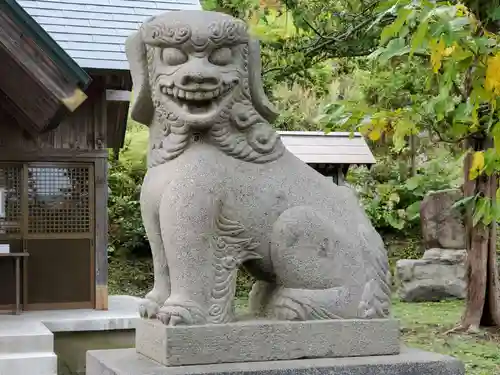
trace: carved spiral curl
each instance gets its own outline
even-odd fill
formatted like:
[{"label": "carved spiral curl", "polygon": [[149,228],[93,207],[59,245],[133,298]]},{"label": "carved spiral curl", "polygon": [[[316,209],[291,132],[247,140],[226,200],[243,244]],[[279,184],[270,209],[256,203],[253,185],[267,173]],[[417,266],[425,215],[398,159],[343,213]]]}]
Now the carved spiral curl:
[{"label": "carved spiral curl", "polygon": [[254,251],[260,244],[251,238],[242,237],[246,229],[238,222],[229,218],[229,214],[227,210],[227,205],[221,204],[220,212],[215,221],[216,234],[208,238],[213,252],[214,282],[211,295],[211,306],[209,310],[209,318],[212,323],[223,323],[231,321],[233,317],[233,299],[236,289],[236,279],[239,266],[246,261],[252,259],[261,259],[260,255]]},{"label": "carved spiral curl", "polygon": [[180,24],[176,25],[168,26],[164,24],[156,24],[152,23],[150,24],[146,24],[143,28],[143,33],[146,44],[153,45],[157,46],[162,44],[173,45],[179,45],[184,43],[190,39],[192,34],[191,28],[187,25]]},{"label": "carved spiral curl", "polygon": [[209,24],[208,29],[210,34],[209,39],[216,45],[225,44],[229,44],[234,45],[248,42],[248,38],[247,27],[245,23],[241,21],[237,20],[230,20],[226,19],[221,21],[215,21]]}]

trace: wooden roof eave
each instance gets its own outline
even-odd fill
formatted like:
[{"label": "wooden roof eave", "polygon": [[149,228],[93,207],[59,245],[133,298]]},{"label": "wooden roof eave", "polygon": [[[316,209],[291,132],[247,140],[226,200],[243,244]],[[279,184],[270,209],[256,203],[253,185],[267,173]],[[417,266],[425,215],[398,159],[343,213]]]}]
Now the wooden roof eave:
[{"label": "wooden roof eave", "polygon": [[0,87],[1,95],[0,100],[2,107],[12,115],[23,128],[33,134],[45,132],[57,126],[63,116],[76,110],[87,98],[84,92],[91,82],[90,76],[74,62],[26,12],[13,0],[5,0],[0,5],[0,59],[3,63],[0,72]]}]

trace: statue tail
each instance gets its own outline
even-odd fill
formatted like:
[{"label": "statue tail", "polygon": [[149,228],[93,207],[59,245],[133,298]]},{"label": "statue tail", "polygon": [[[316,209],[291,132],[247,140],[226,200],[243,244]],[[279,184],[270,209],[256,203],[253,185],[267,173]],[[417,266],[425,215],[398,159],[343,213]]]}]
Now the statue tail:
[{"label": "statue tail", "polygon": [[367,280],[361,297],[361,301],[358,307],[358,316],[365,319],[380,318],[385,318],[389,316],[391,303],[391,276],[387,260],[387,256],[383,247],[380,247],[369,253],[365,262],[367,265]]}]

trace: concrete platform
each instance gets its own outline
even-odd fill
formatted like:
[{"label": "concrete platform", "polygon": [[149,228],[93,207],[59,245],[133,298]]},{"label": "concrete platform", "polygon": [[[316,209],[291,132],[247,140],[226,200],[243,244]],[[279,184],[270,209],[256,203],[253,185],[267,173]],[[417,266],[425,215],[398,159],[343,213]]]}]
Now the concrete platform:
[{"label": "concrete platform", "polygon": [[166,367],[137,353],[134,349],[91,351],[87,352],[87,364],[86,375],[203,375],[309,375],[449,375],[464,375],[465,371],[462,363],[454,358],[413,349],[402,348],[399,355],[324,359],[308,359],[285,361],[252,362],[242,363],[188,366]]},{"label": "concrete platform", "polygon": [[[71,374],[84,374],[85,353],[89,348],[98,349],[133,347],[134,343],[133,336],[134,330],[140,319],[138,311],[139,298],[128,296],[109,296],[109,311],[85,310],[60,310],[25,312],[20,315],[0,315],[0,375],[56,375],[59,366],[71,364]],[[55,345],[54,340],[58,342],[57,335],[62,335],[59,345]],[[120,337],[125,335],[131,336],[129,341],[128,336],[124,340]],[[84,350],[77,350],[81,345],[85,345]],[[68,374],[60,368],[59,374]],[[120,345],[122,341],[131,345]]]},{"label": "concrete platform", "polygon": [[[60,332],[75,332],[135,329],[137,323],[140,319],[138,309],[140,298],[129,296],[109,296],[109,306],[108,311],[104,311],[88,309],[68,310],[55,310],[24,312],[19,315],[0,315],[0,331],[3,324],[10,324],[14,322],[18,324],[32,324],[37,322],[42,324],[53,333]],[[25,329],[30,329],[28,325]]]},{"label": "concrete platform", "polygon": [[194,365],[225,363],[288,360],[303,358],[330,358],[398,354],[400,349],[399,332],[399,321],[387,319],[362,320],[358,319],[346,320],[285,321],[255,319],[223,324],[214,324],[187,326],[167,326],[154,319],[143,319],[138,324],[136,331],[136,352],[167,366]]}]

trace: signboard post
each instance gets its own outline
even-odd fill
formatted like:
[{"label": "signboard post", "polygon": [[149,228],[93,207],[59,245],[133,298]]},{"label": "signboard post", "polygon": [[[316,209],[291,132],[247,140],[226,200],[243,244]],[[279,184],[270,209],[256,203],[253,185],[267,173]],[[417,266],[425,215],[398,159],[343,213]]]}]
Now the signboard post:
[{"label": "signboard post", "polygon": [[6,201],[5,192],[5,188],[1,187],[0,188],[0,218],[5,218],[5,199]]},{"label": "signboard post", "polygon": [[[0,188],[0,225],[2,221],[1,219],[5,219],[6,215],[5,210],[5,203],[6,198],[5,193],[5,188],[1,187]],[[5,254],[3,253],[8,253],[10,252],[10,248],[9,244],[0,244],[0,253]],[[0,233],[4,232],[3,231],[1,225],[0,226]]]}]

